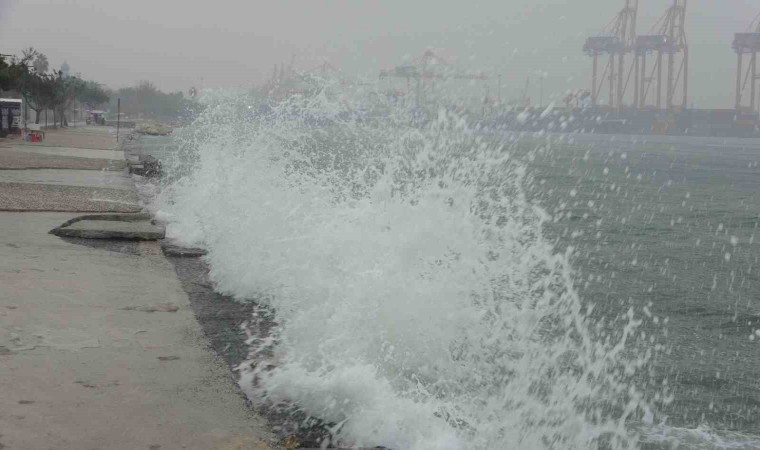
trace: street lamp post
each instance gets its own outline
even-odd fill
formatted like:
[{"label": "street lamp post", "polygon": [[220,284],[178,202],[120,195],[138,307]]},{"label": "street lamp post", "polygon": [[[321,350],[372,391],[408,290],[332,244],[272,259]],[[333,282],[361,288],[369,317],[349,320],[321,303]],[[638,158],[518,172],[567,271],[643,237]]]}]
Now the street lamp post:
[{"label": "street lamp post", "polygon": [[500,73],[498,76],[498,99],[500,106],[502,102],[502,93],[501,89],[502,85],[502,76]]},{"label": "street lamp post", "polygon": [[118,143],[119,136],[120,122],[120,98],[118,98],[117,103],[117,123],[116,142]]},{"label": "street lamp post", "polygon": [[544,89],[544,81],[548,74],[547,72],[542,71],[538,70],[540,71],[535,71],[535,76],[536,74],[539,78],[540,88],[540,96],[539,107],[543,107]]},{"label": "street lamp post", "polygon": [[543,106],[544,85],[544,78],[543,75],[540,79],[540,105],[538,106]]}]

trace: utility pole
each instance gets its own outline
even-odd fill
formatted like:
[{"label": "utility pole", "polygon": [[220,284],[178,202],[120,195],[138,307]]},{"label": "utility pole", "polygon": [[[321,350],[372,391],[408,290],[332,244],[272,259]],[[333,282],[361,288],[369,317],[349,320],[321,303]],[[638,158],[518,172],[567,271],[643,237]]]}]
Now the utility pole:
[{"label": "utility pole", "polygon": [[500,73],[498,76],[498,96],[499,104],[503,103],[502,102],[502,98],[501,89],[502,83],[501,85],[502,76]]},{"label": "utility pole", "polygon": [[544,83],[545,73],[541,72],[540,83],[540,98],[539,107],[543,107],[544,87]]},{"label": "utility pole", "polygon": [[119,139],[120,121],[120,98],[118,98],[117,101],[117,124],[116,141],[118,144]]}]

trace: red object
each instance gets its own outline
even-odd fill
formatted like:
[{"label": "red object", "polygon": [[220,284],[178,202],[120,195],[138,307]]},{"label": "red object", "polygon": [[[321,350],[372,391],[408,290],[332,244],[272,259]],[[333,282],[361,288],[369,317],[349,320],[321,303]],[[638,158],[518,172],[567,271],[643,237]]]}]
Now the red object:
[{"label": "red object", "polygon": [[40,135],[34,134],[32,135],[31,136],[31,142],[40,142],[42,141],[42,137]]}]

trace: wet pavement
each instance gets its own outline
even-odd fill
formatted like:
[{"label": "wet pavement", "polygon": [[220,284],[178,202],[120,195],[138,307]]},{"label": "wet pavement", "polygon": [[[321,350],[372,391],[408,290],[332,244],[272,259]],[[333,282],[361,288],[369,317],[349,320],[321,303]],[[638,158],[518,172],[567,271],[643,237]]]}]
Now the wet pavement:
[{"label": "wet pavement", "polygon": [[0,145],[0,169],[67,169],[90,170],[114,170],[119,171],[124,170],[127,166],[126,161],[106,159],[73,157],[62,155],[53,155],[43,154],[25,151],[18,151],[14,149],[16,147]]},{"label": "wet pavement", "polygon": [[78,158],[104,159],[115,160],[123,160],[123,152],[119,150],[85,149],[80,148],[68,147],[47,146],[41,145],[19,143],[8,147],[6,147],[16,152],[37,154],[55,156],[62,156]]},{"label": "wet pavement", "polygon": [[[126,169],[123,152],[118,146],[110,129],[95,129],[85,128],[49,131],[43,143],[24,142],[19,139],[0,139],[0,210],[11,211],[121,212],[139,212],[141,208],[136,191]],[[90,144],[97,148],[83,148]]]},{"label": "wet pavement", "polygon": [[36,170],[0,170],[0,183],[11,183],[42,184],[72,186],[99,188],[105,187],[111,189],[131,190],[134,188],[131,180],[122,173],[117,171],[42,169]]},{"label": "wet pavement", "polygon": [[[0,139],[0,372],[0,448],[113,449],[193,449],[272,448],[273,439],[261,419],[247,405],[223,360],[213,354],[170,262],[163,256],[158,241],[137,242],[60,238],[48,232],[86,211],[95,213],[134,212],[142,210],[124,162],[111,159],[120,153],[111,128],[88,127],[47,133],[46,147]],[[102,171],[115,163],[122,164],[121,171]],[[55,170],[23,169],[27,167],[54,166]],[[84,154],[101,156],[97,158],[80,158]]]},{"label": "wet pavement", "polygon": [[141,210],[136,193],[131,190],[107,188],[98,188],[74,186],[27,183],[0,183],[0,210],[7,211],[55,211],[78,212],[137,212]]}]

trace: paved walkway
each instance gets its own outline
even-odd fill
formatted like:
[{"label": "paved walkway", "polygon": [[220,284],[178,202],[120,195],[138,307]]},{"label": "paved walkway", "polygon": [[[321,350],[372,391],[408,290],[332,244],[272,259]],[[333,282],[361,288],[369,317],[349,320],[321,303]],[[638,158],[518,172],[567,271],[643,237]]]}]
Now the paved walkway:
[{"label": "paved walkway", "polygon": [[[210,352],[171,265],[164,258],[156,241],[131,246],[134,251],[120,251],[118,246],[102,248],[52,236],[48,231],[79,214],[53,211],[113,211],[113,204],[130,211],[140,209],[122,166],[110,164],[116,149],[112,129],[86,126],[75,130],[49,132],[44,147],[62,149],[53,157],[7,163],[19,155],[39,155],[31,145],[0,139],[0,449],[148,449],[268,449],[272,438],[264,429],[262,420],[250,412],[224,364]],[[85,159],[77,149],[89,150]],[[27,162],[32,169],[22,169]]]}]

